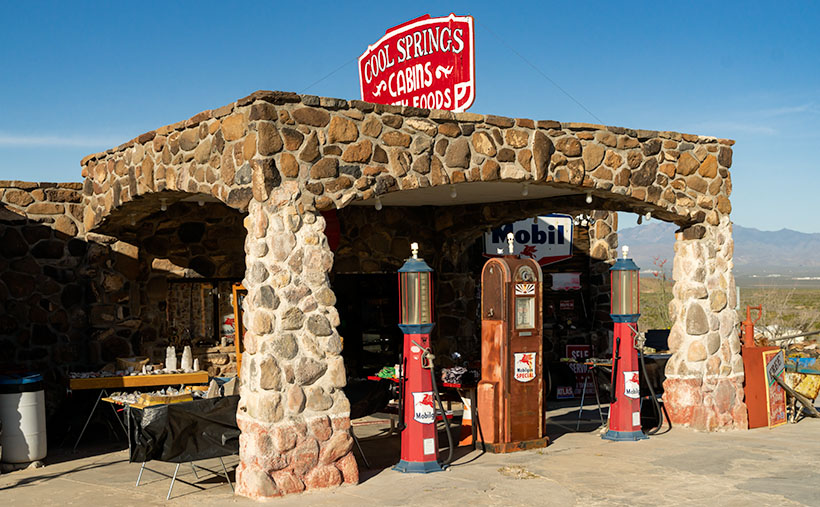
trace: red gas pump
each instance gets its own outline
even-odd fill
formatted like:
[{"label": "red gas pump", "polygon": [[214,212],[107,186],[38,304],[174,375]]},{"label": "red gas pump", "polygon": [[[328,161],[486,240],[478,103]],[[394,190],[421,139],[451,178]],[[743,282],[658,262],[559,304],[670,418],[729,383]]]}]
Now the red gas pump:
[{"label": "red gas pump", "polygon": [[[423,259],[418,258],[418,244],[412,243],[412,255],[399,270],[400,310],[400,328],[404,334],[403,358],[401,368],[400,390],[401,416],[403,423],[401,445],[401,460],[392,469],[408,473],[426,473],[444,470],[438,460],[438,448],[436,424],[436,402],[443,409],[434,379],[433,370],[433,356],[430,352],[430,333],[434,326],[432,319],[433,298],[432,287],[432,270]],[[451,453],[453,448],[451,435],[447,426]]]},{"label": "red gas pump", "polygon": [[633,441],[647,438],[641,429],[639,367],[638,356],[635,346],[635,336],[637,332],[637,322],[640,316],[639,267],[628,257],[628,247],[623,246],[623,258],[617,259],[611,270],[611,317],[614,323],[612,377],[611,384],[612,401],[610,406],[608,431],[601,438],[619,441]]}]

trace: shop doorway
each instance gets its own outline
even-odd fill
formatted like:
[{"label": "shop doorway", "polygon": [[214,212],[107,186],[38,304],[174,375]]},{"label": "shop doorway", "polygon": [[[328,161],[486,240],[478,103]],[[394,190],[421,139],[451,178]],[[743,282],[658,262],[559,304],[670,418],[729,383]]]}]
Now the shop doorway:
[{"label": "shop doorway", "polygon": [[337,274],[333,277],[332,284],[337,300],[336,306],[340,316],[339,334],[343,339],[343,356],[348,376],[363,377],[376,374],[382,367],[394,365],[398,360],[402,337],[398,327],[399,317],[399,307],[396,275],[392,273],[377,273],[373,274]]}]

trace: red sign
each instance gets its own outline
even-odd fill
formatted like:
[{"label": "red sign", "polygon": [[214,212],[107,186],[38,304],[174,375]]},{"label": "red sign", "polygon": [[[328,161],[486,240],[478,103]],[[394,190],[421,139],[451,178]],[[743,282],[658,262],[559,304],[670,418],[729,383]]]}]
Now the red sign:
[{"label": "red sign", "polygon": [[786,406],[786,393],[782,386],[775,381],[771,374],[775,374],[783,380],[784,366],[782,369],[779,363],[785,364],[782,350],[763,351],[764,364],[764,376],[767,381],[767,389],[766,394],[768,422],[768,427],[775,427],[787,423]]},{"label": "red sign", "polygon": [[473,17],[451,15],[446,17],[432,18],[426,15],[390,29],[383,37],[359,57],[359,72],[362,100],[375,103],[399,105],[430,109],[442,109],[460,112],[470,107],[475,99],[475,85]]},{"label": "red sign", "polygon": [[[584,382],[588,367],[582,363],[592,356],[592,347],[589,345],[566,345],[566,357],[575,359],[579,363],[568,363],[575,374],[576,378],[575,392],[576,396],[580,396],[581,392],[584,388]],[[594,394],[594,387],[591,379],[587,379],[586,394],[589,395]]]}]

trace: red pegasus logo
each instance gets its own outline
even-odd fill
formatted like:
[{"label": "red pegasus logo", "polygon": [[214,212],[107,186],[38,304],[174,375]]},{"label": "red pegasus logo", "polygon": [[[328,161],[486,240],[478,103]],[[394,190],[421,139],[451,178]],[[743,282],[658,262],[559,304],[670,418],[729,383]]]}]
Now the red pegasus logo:
[{"label": "red pegasus logo", "polygon": [[432,408],[434,408],[433,394],[425,394],[422,399],[419,403],[421,405],[426,405]]},{"label": "red pegasus logo", "polygon": [[527,365],[527,366],[531,368],[533,367],[532,362],[532,354],[524,354],[521,358],[520,362]]},{"label": "red pegasus logo", "polygon": [[533,259],[535,258],[535,254],[536,250],[535,246],[531,245],[526,245],[522,251],[521,255],[529,257]]}]

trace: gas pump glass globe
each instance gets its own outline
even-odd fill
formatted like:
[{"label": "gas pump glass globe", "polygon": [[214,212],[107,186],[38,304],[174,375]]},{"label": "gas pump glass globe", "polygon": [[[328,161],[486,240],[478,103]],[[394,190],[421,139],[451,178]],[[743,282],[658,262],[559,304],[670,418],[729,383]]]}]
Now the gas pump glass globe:
[{"label": "gas pump glass globe", "polygon": [[399,271],[400,309],[400,325],[426,325],[432,323],[432,303],[433,299],[432,288],[432,269],[421,259],[409,259]]},{"label": "gas pump glass globe", "polygon": [[639,267],[630,259],[625,257],[617,260],[611,269],[611,312],[612,316],[639,316],[640,310]]}]

